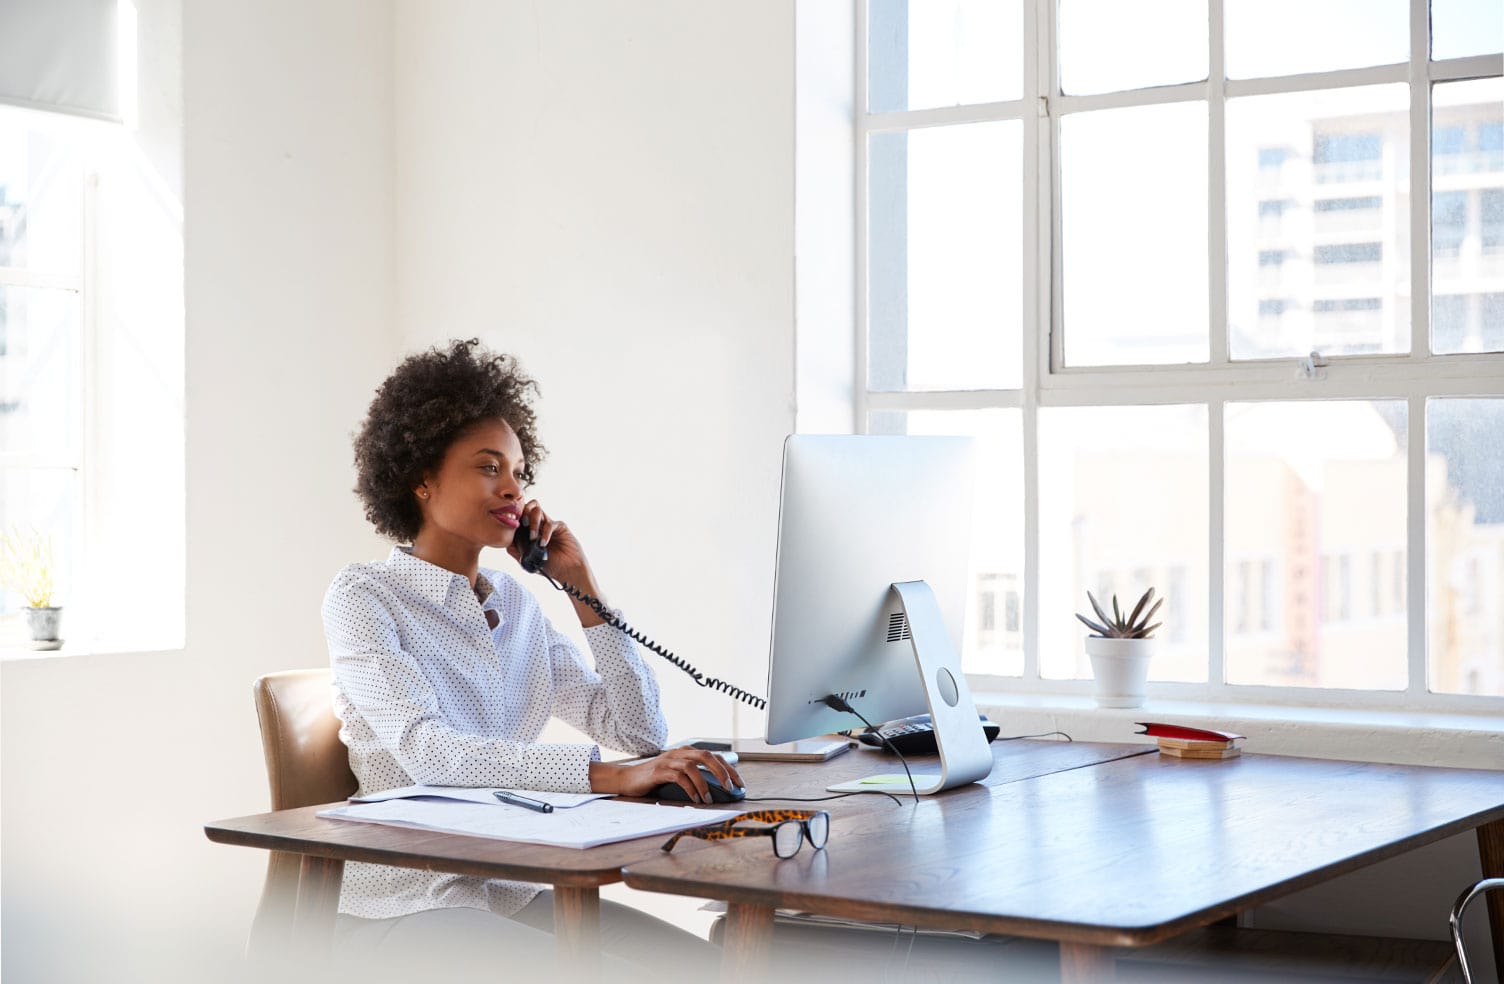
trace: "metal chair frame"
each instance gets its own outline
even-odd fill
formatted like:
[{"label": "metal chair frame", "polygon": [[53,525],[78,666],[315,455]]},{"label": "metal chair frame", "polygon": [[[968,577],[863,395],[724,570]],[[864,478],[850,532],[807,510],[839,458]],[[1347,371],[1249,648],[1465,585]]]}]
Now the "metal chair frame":
[{"label": "metal chair frame", "polygon": [[[1469,967],[1463,938],[1462,923],[1466,909],[1474,900],[1484,895],[1491,890],[1504,889],[1504,878],[1485,878],[1472,885],[1461,894],[1454,905],[1449,918],[1451,935],[1456,950],[1457,960],[1465,984],[1473,984],[1473,978]],[[1504,968],[1499,969],[1504,973]]]}]

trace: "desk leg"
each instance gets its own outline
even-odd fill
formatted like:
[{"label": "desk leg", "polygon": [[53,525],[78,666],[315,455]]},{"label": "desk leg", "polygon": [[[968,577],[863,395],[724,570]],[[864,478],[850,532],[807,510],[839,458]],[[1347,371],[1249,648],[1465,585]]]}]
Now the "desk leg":
[{"label": "desk leg", "polygon": [[570,887],[556,885],[553,889],[554,909],[554,931],[561,965],[573,968],[580,979],[593,979],[599,976],[600,964],[600,907],[599,890],[596,886]]},{"label": "desk leg", "polygon": [[[1504,877],[1504,820],[1499,820],[1477,827],[1481,874],[1483,878]],[[1485,901],[1488,910],[1496,967],[1504,970],[1504,892],[1494,891],[1486,894]]]},{"label": "desk leg", "polygon": [[1104,984],[1115,980],[1115,961],[1111,949],[1099,945],[1061,942],[1059,946],[1060,956],[1060,984]]},{"label": "desk leg", "polygon": [[296,946],[306,954],[329,954],[342,880],[344,861],[306,855],[302,855],[294,913],[294,931]]},{"label": "desk leg", "polygon": [[773,927],[773,907],[732,902],[727,907],[721,966],[721,980],[727,984],[750,981],[758,982],[767,980],[769,951],[771,947]]}]

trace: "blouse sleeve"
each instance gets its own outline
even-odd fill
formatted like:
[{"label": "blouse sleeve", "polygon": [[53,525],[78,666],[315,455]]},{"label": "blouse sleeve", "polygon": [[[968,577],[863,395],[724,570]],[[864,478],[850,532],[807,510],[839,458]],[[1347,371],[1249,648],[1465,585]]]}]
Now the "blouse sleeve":
[{"label": "blouse sleeve", "polygon": [[336,685],[379,742],[416,784],[490,786],[577,792],[589,791],[589,762],[599,759],[599,750],[593,745],[511,741],[465,733],[450,725],[441,714],[438,696],[414,659],[403,650],[389,599],[377,584],[343,573],[331,586],[323,604],[323,618]]},{"label": "blouse sleeve", "polygon": [[608,747],[640,755],[658,753],[667,741],[667,726],[660,707],[660,690],[652,669],[645,664],[636,644],[617,628],[603,624],[583,630],[594,661],[594,670],[586,665],[574,643],[549,625],[550,653],[554,683],[554,714]]}]

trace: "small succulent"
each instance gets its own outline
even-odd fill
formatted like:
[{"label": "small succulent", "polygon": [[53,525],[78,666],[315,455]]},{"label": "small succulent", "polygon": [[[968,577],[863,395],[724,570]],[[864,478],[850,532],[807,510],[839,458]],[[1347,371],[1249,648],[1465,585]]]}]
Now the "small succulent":
[{"label": "small succulent", "polygon": [[50,606],[54,588],[53,571],[53,544],[50,536],[34,528],[12,526],[0,532],[0,589],[12,590],[22,595],[28,607],[43,608]]},{"label": "small succulent", "polygon": [[1162,604],[1163,597],[1149,605],[1156,591],[1151,586],[1125,617],[1120,608],[1116,596],[1112,596],[1112,613],[1110,617],[1088,590],[1088,598],[1099,621],[1095,621],[1079,613],[1075,616],[1093,631],[1093,635],[1110,638],[1148,638],[1161,623],[1148,624]]}]

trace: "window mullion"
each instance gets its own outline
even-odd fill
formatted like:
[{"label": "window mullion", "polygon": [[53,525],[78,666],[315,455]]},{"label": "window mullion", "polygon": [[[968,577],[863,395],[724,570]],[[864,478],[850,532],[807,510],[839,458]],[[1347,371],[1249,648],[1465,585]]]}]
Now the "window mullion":
[{"label": "window mullion", "polygon": [[1225,401],[1219,398],[1208,399],[1208,466],[1210,470],[1208,485],[1208,595],[1207,601],[1208,623],[1208,685],[1216,690],[1227,684],[1225,638],[1225,594],[1224,590],[1225,552],[1224,536],[1225,532]]},{"label": "window mullion", "polygon": [[1407,582],[1406,586],[1408,678],[1406,691],[1419,703],[1429,696],[1427,593],[1427,576],[1426,431],[1426,396],[1414,395],[1408,399],[1407,498]]},{"label": "window mullion", "polygon": [[95,606],[96,582],[88,575],[96,566],[94,554],[103,532],[105,507],[100,478],[100,356],[102,340],[101,267],[100,247],[101,229],[101,178],[98,170],[91,168],[84,178],[81,224],[81,373],[78,383],[81,388],[82,426],[79,447],[81,486],[79,490],[82,509],[82,535],[75,547],[78,576],[74,578],[73,589],[83,610],[92,611]]},{"label": "window mullion", "polygon": [[1429,352],[1430,283],[1431,147],[1430,126],[1431,88],[1428,77],[1429,39],[1429,0],[1410,0],[1411,55],[1409,69],[1410,95],[1410,273],[1411,355],[1424,358]]},{"label": "window mullion", "polygon": [[[1430,49],[1430,0],[1410,0],[1410,90],[1410,276],[1411,358],[1428,358],[1430,351],[1430,324],[1431,94],[1428,65]],[[1429,688],[1426,598],[1426,484],[1425,397],[1416,393],[1407,400],[1407,563],[1407,695],[1422,701]]]},{"label": "window mullion", "polygon": [[1223,0],[1208,0],[1209,35],[1209,66],[1206,94],[1208,105],[1208,270],[1209,274],[1208,301],[1209,360],[1212,366],[1226,365],[1229,357],[1227,322],[1227,274],[1226,141],[1225,48],[1223,34]]},{"label": "window mullion", "polygon": [[1040,678],[1038,633],[1040,584],[1039,545],[1038,397],[1041,377],[1049,368],[1050,269],[1049,230],[1052,219],[1049,203],[1053,157],[1050,151],[1050,116],[1045,94],[1049,92],[1050,56],[1048,16],[1042,3],[1023,4],[1024,70],[1024,104],[1040,108],[1023,116],[1023,195],[1021,256],[1023,261],[1021,414],[1024,525],[1023,530],[1022,614],[1023,680],[1036,680]]},{"label": "window mullion", "polygon": [[868,433],[869,343],[868,268],[869,264],[868,193],[869,166],[868,143],[864,123],[868,114],[868,73],[869,51],[867,2],[857,2],[856,7],[856,39],[854,63],[854,121],[852,139],[856,145],[854,157],[854,214],[856,260],[853,280],[855,293],[854,304],[856,337],[854,346],[853,389],[853,434]]}]

